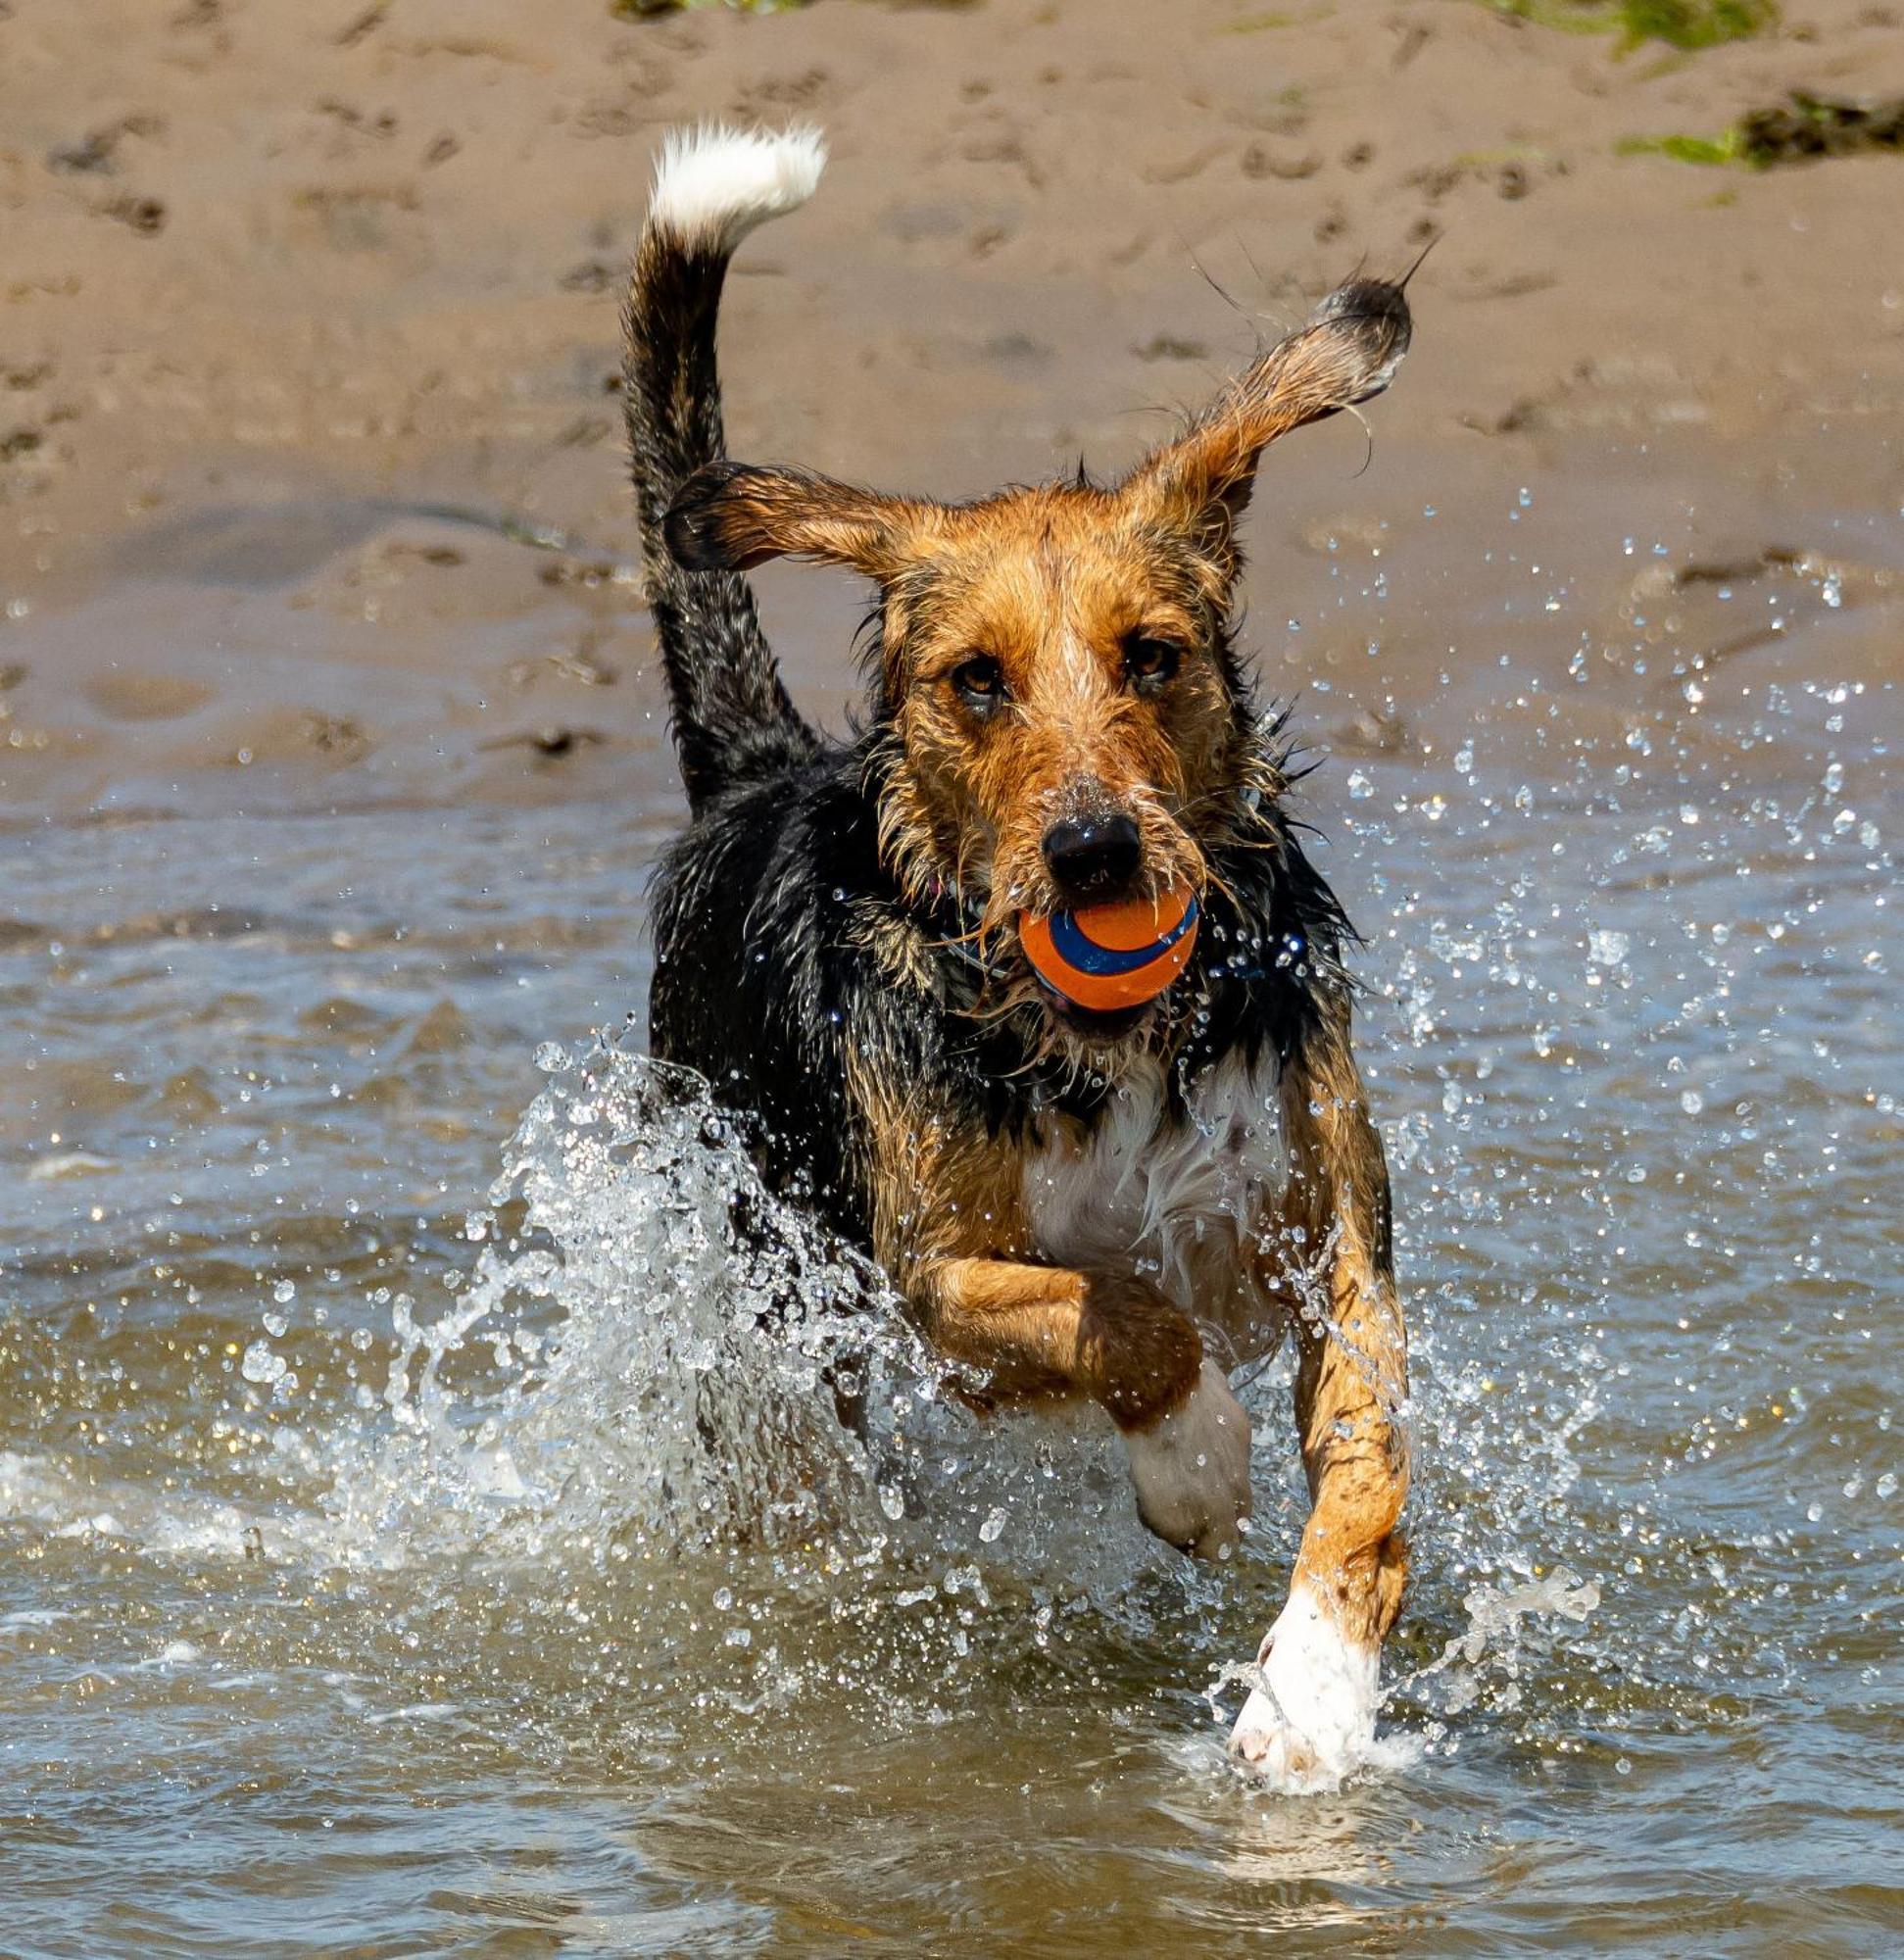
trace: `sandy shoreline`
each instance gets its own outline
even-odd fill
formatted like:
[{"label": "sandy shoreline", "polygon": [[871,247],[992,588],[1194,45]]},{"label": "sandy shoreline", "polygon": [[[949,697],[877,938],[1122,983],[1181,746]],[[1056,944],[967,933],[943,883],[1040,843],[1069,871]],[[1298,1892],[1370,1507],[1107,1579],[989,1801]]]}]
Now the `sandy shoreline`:
[{"label": "sandy shoreline", "polygon": [[[1112,468],[1350,266],[1396,267],[1440,236],[1417,280],[1418,350],[1375,422],[1375,467],[1345,423],[1280,454],[1252,522],[1270,684],[1307,683],[1319,630],[1387,634],[1382,674],[1321,731],[1344,734],[1386,689],[1432,717],[1426,664],[1497,610],[1484,558],[1521,486],[1540,509],[1667,537],[1673,550],[1829,549],[1833,519],[1900,501],[1894,433],[1904,397],[1904,268],[1893,246],[1904,161],[1886,155],[1753,173],[1622,151],[1635,138],[1714,131],[1796,86],[1868,95],[1904,90],[1904,32],[1884,8],[1819,5],[1776,36],[1685,56],[1526,25],[1455,1],[1276,14],[1229,0],[1098,4],[900,9],[837,0],[790,16],[624,23],[586,7],[533,29],[503,0],[66,8],[21,0],[0,20],[0,661],[5,815],[597,795],[659,737],[644,621],[614,564],[631,553],[614,394],[615,293],[659,130],[699,115],[823,122],[836,159],[813,208],[749,252],[727,317],[730,425],[736,450],[954,494],[1090,460]],[[823,707],[847,698],[852,590],[785,573],[766,581],[795,679]],[[435,514],[440,505],[560,528],[587,545],[567,558]],[[1389,578],[1343,591],[1343,554],[1378,554],[1389,537]],[[1593,607],[1617,619],[1631,567],[1606,566]],[[1287,612],[1311,622],[1289,659],[1275,632]],[[1402,605],[1393,557],[1419,567]]]}]

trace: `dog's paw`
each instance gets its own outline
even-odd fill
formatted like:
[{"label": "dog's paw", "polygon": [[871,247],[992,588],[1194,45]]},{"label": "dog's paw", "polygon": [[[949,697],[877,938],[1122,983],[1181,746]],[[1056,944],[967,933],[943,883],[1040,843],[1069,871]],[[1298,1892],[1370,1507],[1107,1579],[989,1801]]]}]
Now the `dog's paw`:
[{"label": "dog's paw", "polygon": [[1198,1558],[1220,1559],[1236,1544],[1250,1510],[1248,1418],[1231,1391],[1223,1371],[1206,1356],[1191,1396],[1147,1428],[1123,1432],[1140,1516],[1150,1532]]},{"label": "dog's paw", "polygon": [[1376,1647],[1349,1642],[1313,1594],[1298,1585],[1264,1641],[1257,1659],[1262,1684],[1252,1689],[1229,1738],[1231,1753],[1272,1787],[1292,1794],[1332,1790],[1372,1753],[1378,1696],[1379,1653]]}]

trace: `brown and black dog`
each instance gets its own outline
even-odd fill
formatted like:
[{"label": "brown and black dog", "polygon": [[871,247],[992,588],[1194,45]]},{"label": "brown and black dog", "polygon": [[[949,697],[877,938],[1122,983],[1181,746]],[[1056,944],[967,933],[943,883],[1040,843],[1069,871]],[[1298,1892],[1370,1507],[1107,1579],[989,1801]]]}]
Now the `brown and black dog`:
[{"label": "brown and black dog", "polygon": [[[1338,1778],[1373,1737],[1380,1642],[1397,1613],[1403,1583],[1405,1334],[1391,1277],[1388,1172],[1351,1052],[1346,922],[1286,816],[1282,722],[1260,716],[1234,634],[1241,514],[1267,444],[1382,391],[1408,344],[1409,317],[1398,288],[1367,280],[1343,287],[1114,486],[1078,478],[954,506],[726,461],[715,358],[717,309],[730,255],[751,228],[805,202],[824,162],[817,134],[679,134],[664,148],[628,295],[625,400],[647,572],[692,819],[661,866],[652,1045],[752,1116],[766,1171],[889,1271],[930,1342],[970,1371],[982,1403],[1096,1400],[1124,1437],[1140,1513],[1154,1532],[1196,1555],[1226,1556],[1249,1513],[1249,1432],[1226,1374],[1296,1338],[1295,1428],[1314,1500],[1288,1594],[1232,1740],[1240,1756],[1291,1786]],[[867,725],[849,743],[823,738],[792,707],[759,628],[745,570],[779,555],[850,566],[874,582]],[[1020,915],[1183,888],[1196,893],[1202,922],[1188,968],[1153,1003],[1110,1014],[1077,1008],[1039,980],[1017,940]]]}]

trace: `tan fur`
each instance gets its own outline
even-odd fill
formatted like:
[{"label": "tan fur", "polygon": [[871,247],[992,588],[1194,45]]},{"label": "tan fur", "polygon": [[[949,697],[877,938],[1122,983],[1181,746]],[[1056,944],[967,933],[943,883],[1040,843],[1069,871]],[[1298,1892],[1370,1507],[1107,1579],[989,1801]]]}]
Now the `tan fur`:
[{"label": "tan fur", "polygon": [[1202,1360],[1202,1341],[1187,1316],[1136,1273],[1039,1264],[1023,1207],[1023,1150],[948,1121],[880,1082],[857,1085],[874,1119],[876,1136],[874,1250],[911,1300],[925,1336],[945,1354],[985,1372],[985,1385],[971,1398],[986,1408],[1080,1396],[1098,1401],[1123,1428],[1147,1426],[1190,1395]]},{"label": "tan fur", "polygon": [[[1234,516],[1248,500],[1262,450],[1283,434],[1367,398],[1385,387],[1408,341],[1405,314],[1357,306],[1357,287],[1333,296],[1308,327],[1281,341],[1229,385],[1179,440],[1160,449],[1134,477],[1131,486],[1158,515],[1184,522],[1209,516],[1214,507]],[[1218,525],[1219,547],[1228,539],[1227,529]]]},{"label": "tan fur", "polygon": [[[917,883],[952,863],[961,889],[985,899],[985,932],[1009,931],[1018,910],[1049,910],[1057,903],[1039,847],[1050,824],[1094,802],[1131,813],[1141,829],[1147,889],[1203,885],[1207,868],[1195,827],[1195,808],[1214,808],[1236,782],[1244,754],[1213,650],[1222,621],[1212,581],[1190,575],[1182,556],[1147,540],[1127,500],[1101,490],[1061,487],[1019,492],[966,511],[936,545],[930,609],[889,608],[882,649],[901,751],[888,808],[889,848]],[[975,652],[998,661],[1011,710],[982,720],[960,704],[952,676]],[[1126,646],[1145,637],[1181,649],[1181,665],[1171,685],[1151,696],[1132,691],[1125,674]]]},{"label": "tan fur", "polygon": [[[965,507],[878,494],[805,471],[720,464],[688,482],[669,518],[669,546],[685,564],[742,570],[780,554],[850,565],[879,583],[882,704],[893,729],[881,830],[888,861],[915,899],[948,882],[981,908],[985,940],[1006,933],[1019,910],[1050,910],[1059,902],[1038,847],[1051,823],[1100,808],[1131,815],[1143,836],[1142,889],[1206,883],[1206,844],[1261,762],[1236,718],[1220,664],[1238,561],[1233,528],[1263,448],[1281,434],[1379,392],[1407,342],[1406,310],[1373,286],[1348,286],[1326,302],[1310,324],[1262,355],[1175,441],[1160,448],[1114,489],[1080,483],[1016,488]],[[959,698],[955,676],[977,655],[999,663],[1008,706],[982,717]],[[1143,639],[1170,647],[1180,663],[1167,687],[1134,688],[1126,660]]]},{"label": "tan fur", "polygon": [[1334,1607],[1345,1638],[1360,1644],[1378,1642],[1397,1616],[1406,1569],[1405,1546],[1396,1530],[1409,1480],[1408,1446],[1399,1417],[1406,1393],[1406,1334],[1389,1264],[1386,1166],[1348,1044],[1345,1005],[1334,1024],[1310,1044],[1308,1068],[1286,1075],[1284,1098],[1293,1172],[1283,1217],[1264,1248],[1268,1274],[1290,1299],[1299,1349],[1295,1396],[1298,1437],[1313,1501],[1294,1576]]}]

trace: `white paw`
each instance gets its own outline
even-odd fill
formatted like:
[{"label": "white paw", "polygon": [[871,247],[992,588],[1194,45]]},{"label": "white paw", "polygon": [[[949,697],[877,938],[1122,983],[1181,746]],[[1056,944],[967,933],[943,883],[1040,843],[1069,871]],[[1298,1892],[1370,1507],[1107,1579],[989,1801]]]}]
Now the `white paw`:
[{"label": "white paw", "polygon": [[1200,1558],[1217,1558],[1236,1544],[1250,1511],[1248,1420],[1219,1366],[1205,1357],[1196,1386],[1183,1403],[1145,1430],[1123,1432],[1141,1519],[1156,1536]]},{"label": "white paw", "polygon": [[1379,1650],[1346,1641],[1335,1621],[1306,1588],[1297,1586],[1264,1642],[1258,1657],[1264,1684],[1252,1690],[1231,1733],[1230,1751],[1275,1788],[1291,1793],[1334,1790],[1350,1771],[1369,1759],[1374,1739],[1379,1674]]}]

